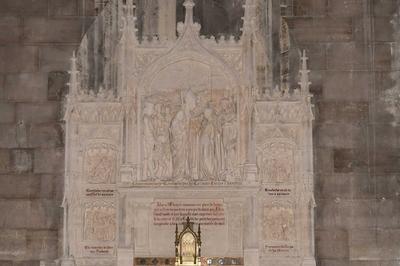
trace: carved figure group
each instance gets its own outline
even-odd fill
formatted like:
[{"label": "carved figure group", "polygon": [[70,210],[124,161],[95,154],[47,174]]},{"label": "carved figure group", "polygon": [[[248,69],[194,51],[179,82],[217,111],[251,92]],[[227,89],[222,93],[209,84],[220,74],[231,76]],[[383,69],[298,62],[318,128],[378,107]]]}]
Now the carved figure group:
[{"label": "carved figure group", "polygon": [[292,208],[286,207],[273,206],[269,206],[264,208],[264,220],[263,224],[264,230],[264,236],[265,240],[274,241],[289,241],[295,238],[294,219],[294,212]]},{"label": "carved figure group", "polygon": [[163,177],[169,177],[171,174],[171,158],[169,137],[168,133],[169,123],[169,112],[168,108],[164,108],[159,104],[155,105],[152,103],[146,102],[143,113],[144,159],[144,169],[143,171],[146,178]]},{"label": "carved figure group", "polygon": [[292,178],[294,165],[293,150],[284,143],[272,143],[263,149],[258,155],[258,168],[259,166],[261,176],[264,178],[264,181],[281,183],[290,181]]},{"label": "carved figure group", "polygon": [[117,159],[116,149],[115,151],[111,146],[104,144],[88,148],[85,155],[85,159],[86,165],[85,174],[88,180],[88,183],[100,184],[101,183],[113,183],[115,179]]},{"label": "carved figure group", "polygon": [[111,207],[93,207],[86,210],[85,215],[85,239],[90,240],[111,241],[115,239],[116,233],[116,212],[115,208]]},{"label": "carved figure group", "polygon": [[145,102],[143,112],[143,130],[144,144],[143,169],[145,178],[166,177],[173,177],[179,180],[215,180],[221,178],[224,171],[234,168],[236,157],[236,142],[237,136],[235,106],[228,98],[220,100],[219,112],[209,103],[204,107],[200,107],[198,96],[189,89],[181,94],[181,104],[175,112],[168,105],[156,104]]}]

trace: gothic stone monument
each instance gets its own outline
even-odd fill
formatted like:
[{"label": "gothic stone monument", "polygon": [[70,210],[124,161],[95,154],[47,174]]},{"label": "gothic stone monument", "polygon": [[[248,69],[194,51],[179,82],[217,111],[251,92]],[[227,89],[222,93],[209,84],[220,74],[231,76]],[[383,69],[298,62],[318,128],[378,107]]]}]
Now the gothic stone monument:
[{"label": "gothic stone monument", "polygon": [[315,266],[314,256],[312,124],[313,116],[310,101],[307,59],[303,53],[298,90],[290,91],[277,88],[265,91],[260,86],[259,69],[265,69],[265,49],[257,27],[257,1],[246,0],[241,38],[206,38],[199,34],[201,25],[193,22],[194,0],[185,0],[186,17],[183,23],[165,25],[177,30],[177,38],[137,38],[133,0],[113,0],[106,6],[84,38],[78,51],[73,55],[70,76],[70,90],[65,107],[66,135],[66,149],[63,238],[63,256],[59,261],[61,265],[94,266],[127,266],[149,258],[173,258],[175,253],[174,239],[175,225],[184,222],[187,216],[202,227],[202,257],[236,258],[247,266],[275,265],[280,266]]}]

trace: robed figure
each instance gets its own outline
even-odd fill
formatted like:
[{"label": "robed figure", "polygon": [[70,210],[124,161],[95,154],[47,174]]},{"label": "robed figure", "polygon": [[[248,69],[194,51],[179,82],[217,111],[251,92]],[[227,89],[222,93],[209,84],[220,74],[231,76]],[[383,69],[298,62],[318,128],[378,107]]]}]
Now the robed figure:
[{"label": "robed figure", "polygon": [[224,152],[222,136],[222,127],[220,122],[213,110],[210,108],[206,108],[204,111],[202,125],[199,134],[199,175],[201,179],[217,179],[221,171],[224,167],[223,163],[224,161]]},{"label": "robed figure", "polygon": [[193,92],[188,90],[183,98],[183,104],[181,108],[174,117],[171,122],[170,131],[173,176],[181,179],[190,177],[194,179],[198,179],[198,151],[199,133],[198,135],[201,119],[194,113],[197,103],[197,99]]}]

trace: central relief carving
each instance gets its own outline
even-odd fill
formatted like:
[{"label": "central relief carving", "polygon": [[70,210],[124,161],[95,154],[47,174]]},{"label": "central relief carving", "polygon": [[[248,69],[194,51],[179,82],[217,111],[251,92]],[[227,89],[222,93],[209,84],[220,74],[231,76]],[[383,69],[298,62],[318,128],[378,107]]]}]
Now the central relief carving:
[{"label": "central relief carving", "polygon": [[175,181],[188,181],[192,180],[207,181],[213,180],[218,181],[226,181],[232,176],[236,163],[237,139],[237,128],[236,105],[234,99],[227,90],[203,90],[195,91],[189,88],[186,89],[178,89],[171,93],[164,93],[146,97],[143,106],[143,137],[144,141],[143,164],[143,175],[148,179],[158,178],[169,179],[173,177]]}]

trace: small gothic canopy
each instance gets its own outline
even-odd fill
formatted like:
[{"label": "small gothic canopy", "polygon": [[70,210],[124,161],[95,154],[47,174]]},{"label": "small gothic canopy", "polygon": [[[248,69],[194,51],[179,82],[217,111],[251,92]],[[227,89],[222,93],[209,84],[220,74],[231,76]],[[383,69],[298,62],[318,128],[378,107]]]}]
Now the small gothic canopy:
[{"label": "small gothic canopy", "polygon": [[183,225],[183,230],[179,233],[178,228],[178,224],[176,224],[175,239],[176,264],[177,265],[200,265],[201,247],[202,242],[201,241],[201,232],[200,223],[198,226],[198,230],[196,234],[194,227],[194,223],[190,221],[190,217],[187,217],[186,221]]}]

